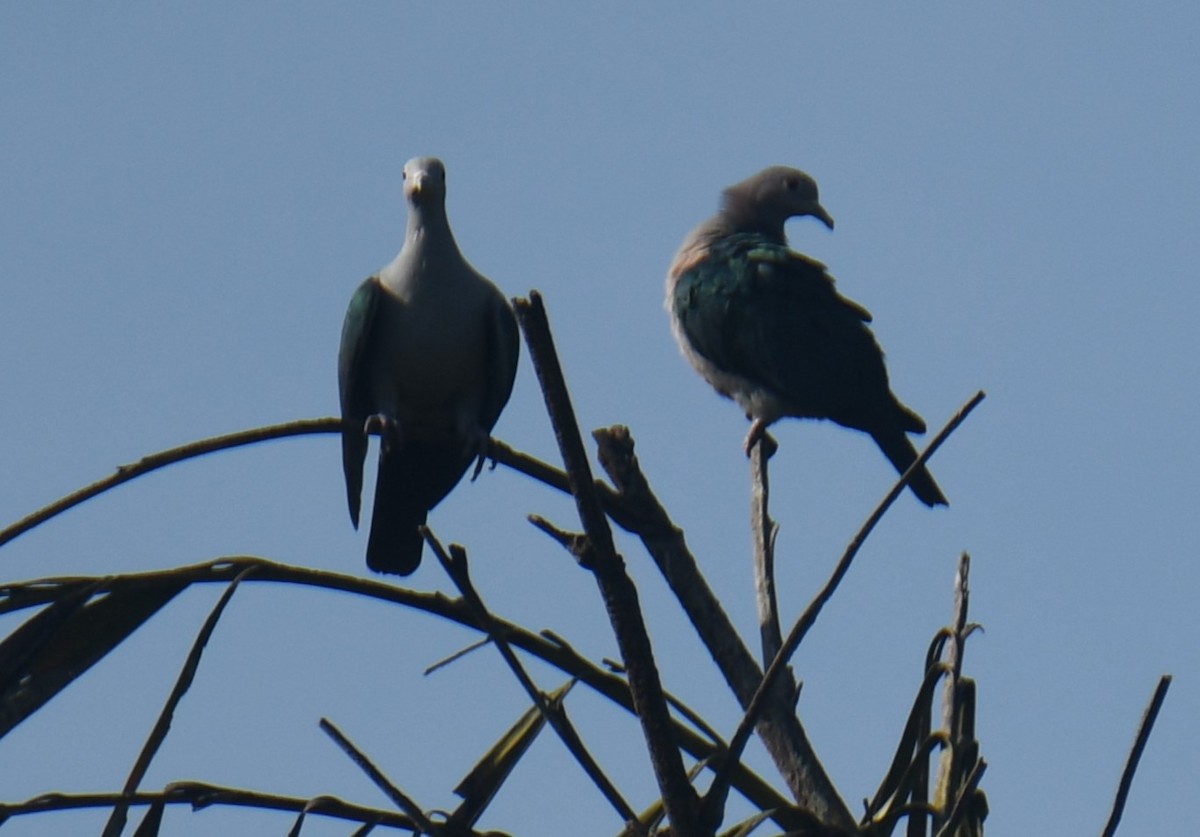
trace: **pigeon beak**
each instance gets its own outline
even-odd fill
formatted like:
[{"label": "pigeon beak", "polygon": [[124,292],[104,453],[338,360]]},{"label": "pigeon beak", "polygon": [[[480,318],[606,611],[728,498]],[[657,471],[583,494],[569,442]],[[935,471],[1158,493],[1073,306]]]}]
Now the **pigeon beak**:
[{"label": "pigeon beak", "polygon": [[830,230],[834,230],[834,220],[830,214],[818,203],[814,203],[812,208],[810,214],[820,220]]},{"label": "pigeon beak", "polygon": [[422,171],[418,171],[413,174],[411,180],[410,191],[412,195],[416,196],[421,194],[425,187],[425,183],[428,175]]}]

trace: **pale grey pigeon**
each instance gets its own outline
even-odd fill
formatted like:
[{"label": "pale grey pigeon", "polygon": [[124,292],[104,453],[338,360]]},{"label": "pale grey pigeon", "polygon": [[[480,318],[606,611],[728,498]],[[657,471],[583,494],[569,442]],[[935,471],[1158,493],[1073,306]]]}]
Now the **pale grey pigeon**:
[{"label": "pale grey pigeon", "polygon": [[404,194],[410,206],[404,245],[393,262],[363,282],[352,296],[343,326],[338,363],[343,432],[343,465],[351,520],[357,528],[369,425],[381,429],[378,475],[367,552],[368,567],[378,572],[408,575],[420,564],[423,542],[417,527],[425,523],[428,512],[452,490],[475,459],[484,455],[490,432],[512,393],[520,343],[514,313],[500,290],[466,261],[457,245],[447,219],[445,169],[440,159],[425,157],[412,159],[404,166]]},{"label": "pale grey pigeon", "polygon": [[[814,216],[832,230],[835,222],[820,204],[815,180],[795,169],[776,165],[724,190],[720,211],[691,232],[676,255],[666,280],[666,303],[674,334],[686,358],[719,393],[736,401],[753,422],[746,440],[747,454],[768,425],[784,416],[825,419],[868,433],[901,474],[912,464],[918,454],[906,434],[925,432],[925,422],[891,393],[882,351],[866,324],[872,317],[865,308],[839,294],[824,265],[789,249],[784,231],[785,222],[793,216]],[[927,469],[921,468],[908,483],[915,495],[928,506],[948,503]]]}]

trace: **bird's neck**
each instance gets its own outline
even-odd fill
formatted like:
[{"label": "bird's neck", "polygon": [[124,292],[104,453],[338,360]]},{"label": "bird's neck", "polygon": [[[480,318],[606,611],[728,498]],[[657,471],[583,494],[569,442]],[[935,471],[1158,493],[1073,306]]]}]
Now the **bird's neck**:
[{"label": "bird's neck", "polygon": [[723,210],[698,227],[692,234],[692,239],[696,244],[706,246],[732,235],[745,234],[761,235],[774,242],[786,246],[787,242],[782,223],[776,224],[765,222],[760,218],[755,218],[747,214],[743,215]]},{"label": "bird's neck", "polygon": [[705,225],[715,230],[714,238],[740,233],[756,233],[764,235],[776,242],[786,245],[786,238],[784,230],[785,219],[764,218],[762,209],[737,191],[727,191],[723,196],[721,211]]},{"label": "bird's neck", "polygon": [[436,258],[440,256],[450,257],[457,256],[459,252],[445,213],[434,208],[423,208],[410,211],[407,222],[405,240],[405,247],[421,252],[427,257]]}]

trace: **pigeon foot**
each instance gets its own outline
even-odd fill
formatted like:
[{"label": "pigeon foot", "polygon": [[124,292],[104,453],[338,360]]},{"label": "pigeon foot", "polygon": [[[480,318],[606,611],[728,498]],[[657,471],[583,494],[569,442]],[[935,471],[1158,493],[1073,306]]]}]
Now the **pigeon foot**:
[{"label": "pigeon foot", "polygon": [[745,454],[749,457],[755,445],[764,437],[768,423],[760,419],[754,419],[743,443]]},{"label": "pigeon foot", "polygon": [[375,432],[379,433],[381,444],[384,449],[390,451],[398,448],[403,440],[403,433],[400,423],[391,417],[383,414],[373,414],[364,421],[364,433],[369,435]]}]

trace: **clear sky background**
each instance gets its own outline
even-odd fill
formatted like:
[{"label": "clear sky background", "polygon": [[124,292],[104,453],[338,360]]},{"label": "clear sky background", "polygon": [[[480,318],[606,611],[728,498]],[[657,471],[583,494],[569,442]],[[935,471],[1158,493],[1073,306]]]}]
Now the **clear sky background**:
[{"label": "clear sky background", "polygon": [[[970,641],[966,669],[979,683],[979,730],[994,834],[1099,833],[1140,715],[1160,673],[1177,675],[1134,786],[1121,834],[1170,834],[1192,818],[1200,764],[1197,337],[1194,324],[1200,183],[1200,11],[1194,3],[1013,2],[979,3],[555,4],[279,3],[3,4],[0,19],[0,522],[5,524],[145,454],[221,432],[337,412],[335,357],[344,308],[355,286],[400,248],[405,214],[399,172],[408,157],[433,153],[447,161],[450,218],[465,255],[512,296],[542,290],[583,427],[629,424],[643,465],[744,635],[755,636],[743,416],[692,373],[674,346],[662,306],[663,273],[684,234],[714,210],[720,189],[771,163],[796,165],[816,177],[837,232],[805,219],[788,225],[793,246],[828,263],[843,293],[871,309],[897,393],[936,429],[980,387],[990,396],[931,463],[952,505],[931,512],[906,494],[882,523],[796,658],[803,721],[834,780],[855,811],[884,773],[915,691],[928,639],[950,618],[953,569],[962,550],[974,556],[972,616],[988,629]],[[252,583],[235,594],[144,788],[186,778],[386,806],[386,800],[316,727],[330,716],[424,807],[453,808],[452,786],[527,703],[490,649],[426,679],[421,669],[474,638],[427,616],[325,593]],[[188,462],[122,487],[0,548],[0,579],[149,570],[240,554],[365,575],[365,535],[349,526],[335,438],[291,439]],[[46,792],[119,789],[219,588],[191,589],[44,710],[0,741],[0,791],[7,802]],[[461,487],[430,517],[437,534],[470,547],[476,581],[497,613],[561,633],[594,659],[617,654],[592,579],[523,519],[531,512],[577,527],[569,501],[503,467]],[[868,437],[825,423],[782,423],[772,472],[784,621],[799,613],[895,475]],[[617,818],[547,732],[481,824],[526,835],[615,834]],[[666,683],[728,735],[739,717],[735,704],[638,542],[619,541],[638,582]],[[578,688],[568,704],[601,761],[638,808],[656,796],[636,721]],[[527,355],[496,436],[547,460],[558,456]],[[171,809],[166,834],[284,833],[291,817],[247,811]],[[104,811],[14,820],[11,834],[96,833]],[[452,589],[430,555],[408,583],[421,590]],[[305,834],[345,834],[344,824],[310,821]],[[749,759],[774,782],[774,771],[756,744]],[[566,678],[535,664],[545,689]]]}]

